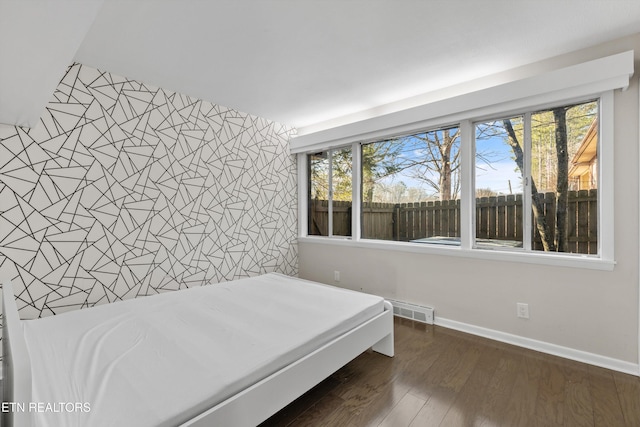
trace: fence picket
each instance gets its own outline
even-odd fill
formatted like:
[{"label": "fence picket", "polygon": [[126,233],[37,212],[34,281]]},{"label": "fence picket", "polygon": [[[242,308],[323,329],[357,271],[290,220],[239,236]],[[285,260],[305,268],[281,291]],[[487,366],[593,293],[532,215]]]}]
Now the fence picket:
[{"label": "fence picket", "polygon": [[[431,237],[460,237],[460,200],[449,201],[432,201],[396,204],[388,203],[362,203],[361,224],[363,238],[370,239],[405,241]],[[522,241],[523,231],[522,226],[523,210],[521,194],[476,198],[476,238],[499,240],[511,240]],[[568,218],[569,251],[579,253],[592,254],[597,253],[597,206],[597,190],[569,191]],[[326,234],[328,230],[328,201],[315,199],[310,201],[309,211],[310,215],[310,234]],[[333,223],[334,233],[351,233],[351,202],[334,202],[333,208],[334,216]],[[555,193],[550,192],[538,195],[544,202],[544,214],[549,224],[555,224],[556,204]],[[531,232],[533,233],[532,246],[534,250],[543,250],[542,243],[534,221]],[[553,240],[554,227],[550,227]]]}]

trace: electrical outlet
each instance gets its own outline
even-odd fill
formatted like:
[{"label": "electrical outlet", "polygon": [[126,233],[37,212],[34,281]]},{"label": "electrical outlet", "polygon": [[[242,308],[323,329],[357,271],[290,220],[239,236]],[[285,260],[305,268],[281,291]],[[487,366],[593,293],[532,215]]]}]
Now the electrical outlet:
[{"label": "electrical outlet", "polygon": [[340,271],[334,271],[334,281],[336,282],[340,282]]},{"label": "electrical outlet", "polygon": [[529,307],[527,303],[517,303],[517,317],[527,319],[529,318]]}]

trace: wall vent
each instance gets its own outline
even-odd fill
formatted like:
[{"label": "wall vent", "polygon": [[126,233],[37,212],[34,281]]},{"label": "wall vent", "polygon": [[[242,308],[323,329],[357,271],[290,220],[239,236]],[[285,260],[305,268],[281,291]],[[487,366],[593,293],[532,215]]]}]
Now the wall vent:
[{"label": "wall vent", "polygon": [[432,324],[434,323],[434,309],[430,307],[413,304],[389,299],[388,300],[393,306],[394,315],[418,321],[423,323]]}]

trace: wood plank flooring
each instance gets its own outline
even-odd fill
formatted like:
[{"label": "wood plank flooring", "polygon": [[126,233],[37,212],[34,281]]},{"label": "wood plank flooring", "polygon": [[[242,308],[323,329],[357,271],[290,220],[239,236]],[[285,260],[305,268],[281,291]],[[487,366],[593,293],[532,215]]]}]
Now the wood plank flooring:
[{"label": "wood plank flooring", "polygon": [[261,426],[382,426],[386,427],[423,426],[640,426],[640,378],[528,350],[440,327],[395,318],[395,357],[391,359],[368,350],[265,422]]}]

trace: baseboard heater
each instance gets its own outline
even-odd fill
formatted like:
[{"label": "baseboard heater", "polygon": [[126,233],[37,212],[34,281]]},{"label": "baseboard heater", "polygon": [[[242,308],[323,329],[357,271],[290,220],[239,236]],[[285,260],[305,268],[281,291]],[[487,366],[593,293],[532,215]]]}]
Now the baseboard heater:
[{"label": "baseboard heater", "polygon": [[406,318],[429,324],[434,324],[434,309],[430,307],[424,306],[388,299],[387,299],[393,306],[393,312],[395,316]]}]

